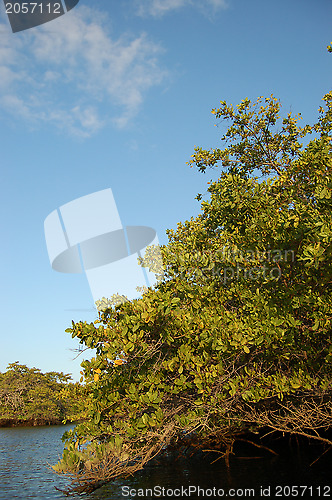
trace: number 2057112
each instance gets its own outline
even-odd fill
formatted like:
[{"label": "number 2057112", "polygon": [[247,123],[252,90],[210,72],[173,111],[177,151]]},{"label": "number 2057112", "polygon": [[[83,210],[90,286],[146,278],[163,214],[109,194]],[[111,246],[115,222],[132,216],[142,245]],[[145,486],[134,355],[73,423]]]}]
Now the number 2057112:
[{"label": "number 2057112", "polygon": [[9,2],[5,4],[6,14],[31,14],[35,13],[41,14],[45,13],[50,14],[61,14],[62,12],[61,7],[63,6],[58,2],[45,4],[36,2],[10,3]]},{"label": "number 2057112", "polygon": [[310,497],[315,498],[326,497],[330,498],[331,494],[331,486],[276,486],[274,491],[275,497],[280,497],[284,498],[293,497],[303,497],[307,498]]}]

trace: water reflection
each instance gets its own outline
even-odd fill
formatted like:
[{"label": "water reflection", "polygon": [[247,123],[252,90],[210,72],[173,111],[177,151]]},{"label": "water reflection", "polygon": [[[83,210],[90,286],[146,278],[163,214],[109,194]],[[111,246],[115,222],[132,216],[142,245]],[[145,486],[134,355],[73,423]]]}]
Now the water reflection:
[{"label": "water reflection", "polygon": [[[167,498],[166,494],[176,490],[176,494],[180,492],[179,498],[187,496],[191,498],[203,498],[203,494],[196,493],[198,488],[205,489],[206,495],[217,497],[218,490],[223,490],[227,494],[232,487],[238,494],[232,498],[245,497],[244,490],[250,489],[256,493],[254,497],[251,493],[250,498],[262,498],[262,488],[281,486],[305,485],[313,487],[331,485],[332,452],[327,453],[311,467],[310,464],[322,453],[314,444],[304,452],[292,444],[281,451],[279,457],[263,452],[263,458],[252,458],[254,454],[252,449],[242,453],[242,458],[231,457],[229,469],[223,460],[216,460],[217,454],[202,455],[175,460],[171,455],[155,461],[133,477],[116,481],[86,496],[87,500],[125,499],[132,500],[139,498]],[[63,479],[47,469],[47,464],[55,464],[62,453],[63,447],[60,436],[72,426],[54,426],[50,427],[14,428],[0,429],[0,499],[5,500],[34,498],[38,500],[53,499],[63,500],[68,497],[54,488],[63,488],[68,485]],[[323,491],[319,496],[317,490],[308,490],[297,496],[304,498],[316,498],[323,497]],[[332,497],[332,490],[326,492],[326,497]],[[270,497],[274,497],[275,489],[271,490]],[[288,490],[281,498],[289,497]],[[74,495],[74,499],[83,498]],[[258,456],[262,455],[259,449]]]},{"label": "water reflection", "polygon": [[[21,500],[30,498],[39,499],[48,499],[65,498],[63,494],[55,490],[54,485],[60,486],[65,484],[60,478],[55,477],[54,473],[47,469],[47,464],[54,464],[62,452],[62,446],[61,437],[64,431],[64,427],[60,426],[52,427],[27,427],[0,429],[0,498],[8,500],[17,498]],[[71,426],[66,426],[68,430]]]},{"label": "water reflection", "polygon": [[[226,467],[224,459],[216,461],[216,456],[212,454],[203,454],[183,460],[174,461],[171,457],[147,466],[145,470],[138,473],[131,479],[105,486],[99,490],[96,499],[126,499],[133,500],[139,498],[167,498],[166,493],[176,489],[178,494],[182,489],[182,495],[173,495],[182,498],[188,497],[195,498],[219,497],[226,496],[233,489],[233,498],[249,497],[254,498],[263,498],[264,492],[274,499],[276,492],[276,487],[280,486],[281,498],[289,497],[289,491],[282,487],[299,486],[317,487],[328,485],[330,489],[325,490],[326,497],[332,497],[331,474],[332,456],[327,455],[310,468],[310,464],[322,453],[317,446],[313,445],[300,454],[298,448],[287,447],[280,451],[280,455],[276,456],[269,454],[257,454],[258,458],[253,458],[252,449],[243,454],[242,458],[231,457],[230,468]],[[302,498],[318,498],[323,496],[323,490],[319,493],[317,489],[304,489],[298,490],[298,496]],[[152,497],[151,492],[155,489],[156,494]],[[133,495],[127,494],[132,490]]]}]

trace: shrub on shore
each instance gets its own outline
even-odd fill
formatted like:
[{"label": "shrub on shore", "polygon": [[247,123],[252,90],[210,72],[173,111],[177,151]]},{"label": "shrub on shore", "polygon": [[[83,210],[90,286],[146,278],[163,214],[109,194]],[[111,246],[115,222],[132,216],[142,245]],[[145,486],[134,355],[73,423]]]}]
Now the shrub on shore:
[{"label": "shrub on shore", "polygon": [[163,267],[156,261],[153,247],[149,248],[141,263],[162,278],[157,286],[146,291],[140,299],[115,305],[101,311],[95,323],[75,322],[68,331],[87,347],[96,349],[96,357],[82,363],[84,378],[90,389],[86,403],[89,419],[65,435],[66,445],[62,459],[53,469],[71,477],[74,491],[90,491],[119,476],[133,473],[170,445],[184,442],[205,448],[220,450],[227,458],[237,437],[246,432],[267,429],[272,432],[301,435],[332,445],[322,431],[330,427],[332,412],[331,398],[332,240],[332,158],[331,152],[332,92],[324,96],[325,106],[320,108],[318,122],[312,126],[299,126],[300,117],[289,114],[281,121],[279,101],[272,96],[255,102],[245,99],[235,107],[223,102],[213,113],[219,121],[227,120],[230,124],[223,135],[224,149],[205,150],[197,147],[190,163],[202,172],[211,167],[221,169],[219,179],[208,186],[210,200],[202,202],[202,214],[168,231],[169,243],[162,247]]}]

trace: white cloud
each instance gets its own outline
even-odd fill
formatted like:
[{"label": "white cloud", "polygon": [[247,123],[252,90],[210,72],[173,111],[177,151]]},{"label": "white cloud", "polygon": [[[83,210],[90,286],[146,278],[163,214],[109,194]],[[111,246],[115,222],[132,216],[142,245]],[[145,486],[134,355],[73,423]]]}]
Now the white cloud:
[{"label": "white cloud", "polygon": [[156,17],[160,17],[170,11],[189,6],[197,8],[204,11],[208,15],[220,9],[226,9],[228,4],[226,0],[135,0],[138,7],[138,11],[140,15],[151,15]]},{"label": "white cloud", "polygon": [[100,14],[96,11],[86,7],[78,7],[56,20],[19,34],[4,36],[4,25],[0,26],[1,33],[0,64],[0,107],[8,113],[24,119],[34,126],[50,123],[72,134],[83,137],[90,136],[110,121],[119,126],[125,126],[137,112],[147,90],[163,82],[166,72],[160,68],[158,58],[163,50],[145,34],[133,38],[125,37],[115,38],[110,35]]}]

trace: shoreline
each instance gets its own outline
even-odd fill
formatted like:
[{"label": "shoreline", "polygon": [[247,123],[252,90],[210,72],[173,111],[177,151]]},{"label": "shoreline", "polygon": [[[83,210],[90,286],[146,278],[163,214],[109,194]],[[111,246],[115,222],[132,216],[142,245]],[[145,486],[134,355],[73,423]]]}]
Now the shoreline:
[{"label": "shoreline", "polygon": [[61,425],[65,425],[62,420],[51,419],[35,418],[26,419],[8,418],[0,418],[0,428],[23,427],[31,427],[44,426]]}]

